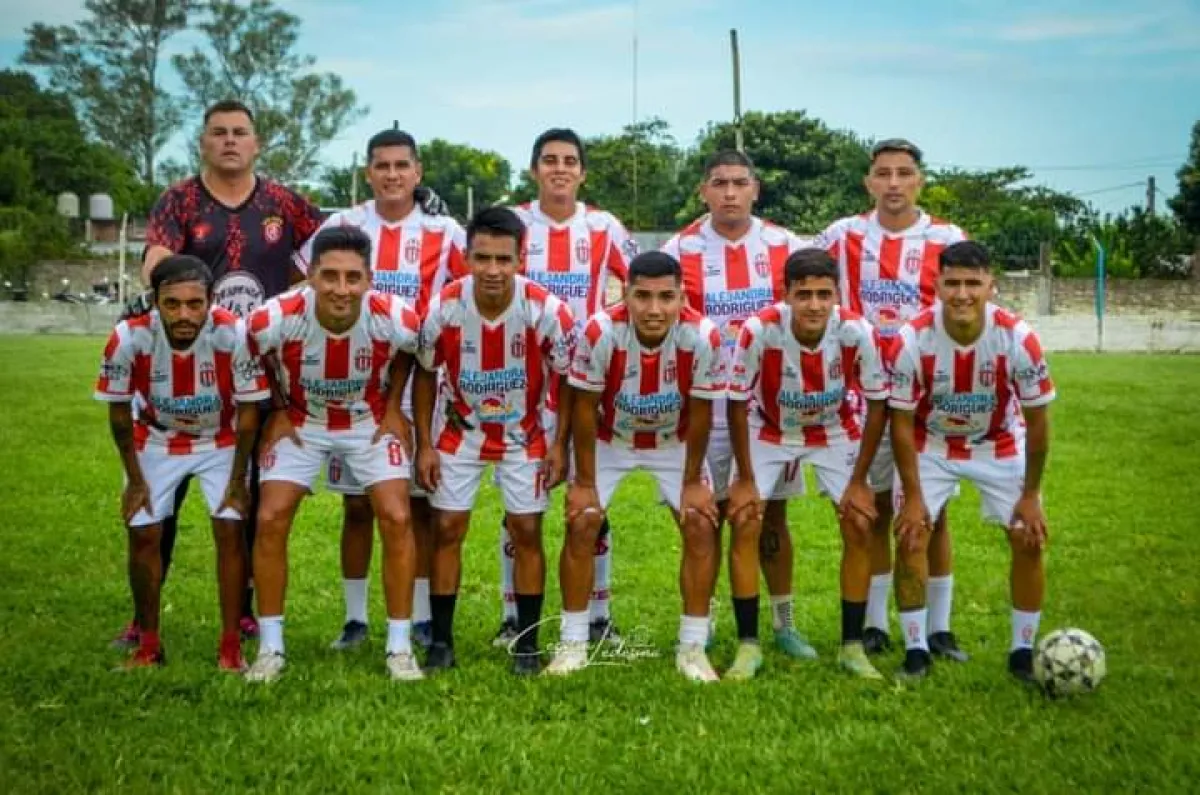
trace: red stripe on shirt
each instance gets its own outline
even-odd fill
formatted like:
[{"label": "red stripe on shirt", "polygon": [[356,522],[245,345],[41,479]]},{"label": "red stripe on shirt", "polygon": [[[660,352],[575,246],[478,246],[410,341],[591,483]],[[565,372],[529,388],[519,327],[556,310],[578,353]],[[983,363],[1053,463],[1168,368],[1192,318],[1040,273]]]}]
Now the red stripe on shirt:
[{"label": "red stripe on shirt", "polygon": [[[804,393],[819,393],[825,391],[826,380],[824,355],[822,351],[810,352],[801,350],[801,371]],[[826,430],[823,425],[807,425],[802,427],[804,446],[809,447],[828,447],[828,440]]]},{"label": "red stripe on shirt", "polygon": [[885,235],[881,242],[879,256],[879,279],[889,281],[895,281],[899,279],[901,257],[904,243],[904,239],[899,237],[891,237]]},{"label": "red stripe on shirt", "polygon": [[616,398],[622,388],[628,353],[625,349],[613,349],[606,375],[605,387],[601,397],[601,409],[599,426],[597,430],[597,439],[607,442],[612,442]]},{"label": "red stripe on shirt", "polygon": [[214,351],[214,358],[218,392],[222,407],[220,417],[219,427],[216,438],[216,446],[220,448],[229,446],[234,443],[234,418],[236,411],[236,406],[233,395],[233,384],[232,353],[225,351]]},{"label": "red stripe on shirt", "polygon": [[[526,456],[530,459],[540,459],[545,457],[547,445],[544,431],[541,424],[541,402],[547,373],[543,360],[543,352],[537,341],[537,334],[535,328],[527,327],[525,331],[525,359],[524,363],[527,375],[527,383],[525,397],[525,416],[522,422],[522,427],[527,436]],[[556,392],[559,379],[558,373],[550,373],[548,377],[553,380]]]},{"label": "red stripe on shirt", "polygon": [[506,322],[495,326],[490,326],[485,323],[481,325],[481,370],[485,371],[502,370],[506,364]]},{"label": "red stripe on shirt", "polygon": [[860,288],[862,276],[862,257],[864,237],[861,233],[847,232],[845,242],[845,270],[849,307],[854,311],[861,314],[863,312]]},{"label": "red stripe on shirt", "polygon": [[759,367],[759,376],[761,385],[762,405],[758,408],[765,424],[759,434],[759,439],[777,444],[782,441],[779,396],[782,384],[783,352],[777,348],[763,350],[762,358]]},{"label": "red stripe on shirt", "polygon": [[300,340],[288,340],[282,343],[280,358],[281,365],[287,375],[289,395],[288,399],[290,420],[298,427],[305,423],[307,416],[307,403],[305,389],[300,383],[304,350],[304,342]]},{"label": "red stripe on shirt", "polygon": [[548,229],[547,272],[570,272],[572,263],[572,258],[570,230],[567,226],[560,228],[552,228]]},{"label": "red stripe on shirt", "polygon": [[423,314],[431,299],[434,286],[442,261],[442,251],[444,240],[444,231],[424,230],[422,235],[421,248],[421,256],[418,293],[415,305],[417,314]]},{"label": "red stripe on shirt", "polygon": [[936,299],[936,293],[937,279],[940,272],[940,254],[945,249],[944,245],[926,242],[924,246],[920,277],[920,306],[924,308],[932,306]]},{"label": "red stripe on shirt", "polygon": [[[659,352],[649,353],[642,352],[640,356],[640,366],[638,394],[642,396],[657,394],[660,389],[660,364],[661,358]],[[633,435],[633,449],[638,450],[654,449],[656,445],[656,434],[652,431],[635,431]]]},{"label": "red stripe on shirt", "polygon": [[783,301],[785,290],[785,270],[786,262],[790,254],[789,246],[785,244],[768,247],[773,295],[775,301]]},{"label": "red stripe on shirt", "polygon": [[171,360],[171,376],[172,398],[194,396],[196,388],[195,358],[191,353],[183,354],[173,352]]},{"label": "red stripe on shirt", "polygon": [[[591,230],[590,235],[590,271],[589,286],[586,305],[589,316],[602,308],[602,295],[605,285],[601,284],[601,276],[606,258],[609,251],[608,234],[603,230]],[[585,320],[584,317],[577,320]]]},{"label": "red stripe on shirt", "polygon": [[920,360],[921,371],[918,379],[914,380],[911,401],[917,403],[917,408],[914,421],[914,439],[916,450],[920,452],[924,451],[927,437],[927,428],[928,418],[932,410],[932,386],[937,363],[937,355],[921,355]]},{"label": "red stripe on shirt", "polygon": [[724,253],[726,288],[731,291],[748,289],[750,285],[750,268],[745,245],[731,246],[726,245]]},{"label": "red stripe on shirt", "polygon": [[688,305],[701,314],[705,314],[703,259],[701,253],[686,253],[681,255],[680,260],[685,294]]}]

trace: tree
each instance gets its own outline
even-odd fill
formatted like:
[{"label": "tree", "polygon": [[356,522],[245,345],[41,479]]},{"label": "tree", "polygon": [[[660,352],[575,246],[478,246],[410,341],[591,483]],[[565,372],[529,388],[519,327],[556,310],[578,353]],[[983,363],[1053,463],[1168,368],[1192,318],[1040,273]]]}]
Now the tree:
[{"label": "tree", "polygon": [[1188,158],[1176,173],[1178,180],[1178,194],[1168,202],[1182,228],[1193,236],[1200,237],[1200,119],[1192,127]]},{"label": "tree", "polygon": [[684,153],[669,132],[668,124],[663,120],[655,118],[626,126],[620,135],[593,137],[585,142],[589,165],[586,180],[581,190],[581,198],[588,203],[612,212],[632,230],[666,230],[674,228],[678,209],[684,201],[687,188],[681,185],[679,178],[684,162]]},{"label": "tree", "polygon": [[156,155],[175,133],[183,116],[178,101],[163,89],[160,63],[165,42],[187,26],[193,0],[88,0],[84,5],[88,16],[77,25],[52,27],[38,22],[28,28],[21,62],[48,70],[51,86],[69,98],[93,135],[133,163],[144,183],[154,184]]},{"label": "tree", "polygon": [[464,144],[458,144],[435,138],[420,148],[420,156],[423,168],[423,183],[441,196],[454,214],[465,218],[467,211],[467,187],[472,187],[474,208],[511,200],[508,194],[511,177],[511,166],[505,158],[497,153],[478,149]]},{"label": "tree", "polygon": [[[801,233],[816,233],[835,218],[863,211],[870,203],[862,181],[869,167],[869,153],[865,143],[849,132],[831,129],[819,120],[808,117],[803,111],[751,112],[743,115],[744,150],[754,163],[761,183],[760,197],[756,207],[759,215]],[[683,224],[704,212],[703,204],[695,191],[701,180],[704,160],[716,150],[735,148],[735,127],[728,122],[710,125],[687,160],[687,167],[680,176],[690,196],[676,216],[677,224]]]},{"label": "tree", "polygon": [[356,196],[353,185],[355,178],[353,166],[336,166],[325,168],[318,190],[321,198],[322,206],[346,208],[355,204],[355,198],[359,203],[368,199],[373,195],[370,186],[360,173],[358,177],[358,188]]},{"label": "tree", "polygon": [[297,16],[276,7],[270,0],[251,0],[248,4],[223,0],[206,3],[204,16],[197,28],[207,41],[208,49],[193,48],[190,53],[171,58],[188,92],[195,115],[218,100],[235,98],[247,104],[255,114],[255,125],[262,149],[258,170],[285,183],[300,183],[312,176],[318,164],[320,149],[365,115],[368,108],[359,105],[355,94],[336,74],[311,72],[315,57],[295,53],[301,22]]}]

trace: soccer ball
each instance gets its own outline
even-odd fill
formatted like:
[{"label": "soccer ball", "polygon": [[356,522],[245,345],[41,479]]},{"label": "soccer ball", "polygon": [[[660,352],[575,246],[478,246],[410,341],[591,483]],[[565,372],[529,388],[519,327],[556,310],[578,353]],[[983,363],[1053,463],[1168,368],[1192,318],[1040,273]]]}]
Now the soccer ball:
[{"label": "soccer ball", "polygon": [[1104,648],[1092,635],[1078,628],[1058,629],[1048,634],[1038,644],[1034,654],[1034,677],[1048,695],[1052,697],[1076,695],[1093,691],[1103,679],[1106,673],[1106,660]]}]

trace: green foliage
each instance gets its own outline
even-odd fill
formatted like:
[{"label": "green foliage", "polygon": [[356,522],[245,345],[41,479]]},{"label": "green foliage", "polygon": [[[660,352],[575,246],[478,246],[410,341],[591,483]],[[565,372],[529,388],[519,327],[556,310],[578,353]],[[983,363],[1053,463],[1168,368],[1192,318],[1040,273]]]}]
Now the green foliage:
[{"label": "green foliage", "polygon": [[583,201],[613,213],[631,230],[666,230],[675,227],[677,213],[689,189],[679,180],[685,154],[670,134],[667,122],[655,118],[627,126],[618,136],[598,136],[585,140],[589,166],[586,179],[580,193]]},{"label": "green foliage", "polygon": [[257,170],[285,183],[298,184],[314,176],[319,164],[321,148],[367,114],[367,108],[358,104],[356,95],[337,74],[311,72],[315,57],[295,53],[302,20],[276,6],[269,0],[252,0],[248,3],[217,0],[205,4],[197,29],[205,38],[205,47],[194,47],[189,53],[171,58],[187,90],[193,119],[198,119],[206,107],[221,99],[237,99],[248,105],[255,114],[255,125],[262,149]]},{"label": "green foliage", "polygon": [[[420,146],[420,156],[423,168],[423,183],[437,193],[449,205],[451,212],[461,219],[467,215],[467,188],[471,185],[475,209],[506,200],[511,179],[511,168],[507,160],[497,153],[478,149],[465,144],[454,143],[435,138]],[[359,184],[364,196],[369,196],[369,189],[364,180]]]},{"label": "green foliage", "polygon": [[78,247],[72,240],[65,220],[55,212],[53,206],[43,199],[35,203],[34,208],[0,206],[0,278],[17,286],[30,285],[37,264],[43,260],[67,257],[78,253]]},{"label": "green foliage", "polygon": [[1200,238],[1200,119],[1192,127],[1188,156],[1177,172],[1178,186],[1178,194],[1169,201],[1169,205],[1173,211],[1179,223],[1186,232],[1195,237]]},{"label": "green foliage", "polygon": [[1109,276],[1116,278],[1187,278],[1192,270],[1188,256],[1191,252],[1191,238],[1173,219],[1148,213],[1140,206],[1116,215],[1109,214],[1102,217],[1091,215],[1081,217],[1062,233],[1054,251],[1054,273],[1061,276],[1090,276],[1094,274],[1096,257],[1094,240],[1103,245],[1106,253],[1106,270]]}]

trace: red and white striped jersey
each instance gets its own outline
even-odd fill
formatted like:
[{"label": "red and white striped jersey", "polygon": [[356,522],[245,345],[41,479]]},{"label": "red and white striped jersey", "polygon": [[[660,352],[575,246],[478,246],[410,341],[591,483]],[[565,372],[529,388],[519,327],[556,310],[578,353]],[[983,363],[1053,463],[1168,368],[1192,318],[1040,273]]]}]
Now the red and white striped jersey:
[{"label": "red and white striped jersey", "polygon": [[1055,398],[1055,391],[1038,337],[1024,320],[989,302],[983,334],[971,347],[961,347],[945,333],[940,307],[927,308],[900,330],[900,349],[892,372],[889,404],[896,409],[915,412],[914,425],[918,452],[935,454],[954,460],[1011,458],[1022,452],[1025,431],[1019,408],[1044,406]]},{"label": "red and white striped jersey", "polygon": [[134,441],[137,450],[144,450],[147,444],[166,448],[169,455],[186,455],[235,445],[235,402],[253,402],[270,398],[269,386],[257,360],[250,355],[245,342],[245,325],[228,310],[214,306],[194,343],[186,350],[172,349],[157,311],[119,322],[107,341],[94,398],[107,402],[129,402],[137,404]]},{"label": "red and white striped jersey", "polygon": [[346,333],[334,335],[321,326],[316,315],[316,293],[305,285],[268,301],[251,315],[247,324],[249,349],[254,356],[276,355],[280,368],[280,386],[287,397],[289,416],[293,424],[334,432],[348,430],[361,423],[377,424],[384,416],[392,362],[399,353],[416,354],[419,335],[419,319],[410,306],[399,297],[369,289],[363,295],[359,320]]},{"label": "red and white striped jersey", "polygon": [[627,277],[629,263],[637,252],[636,243],[618,219],[610,213],[577,202],[574,215],[560,224],[542,211],[538,202],[534,201],[512,208],[526,226],[522,275],[539,284],[568,305],[578,325],[582,326],[590,316],[603,308],[605,288],[610,275],[624,283]]},{"label": "red and white striped jersey", "polygon": [[540,460],[546,456],[547,442],[541,423],[541,411],[546,399],[547,379],[567,374],[574,337],[574,321],[568,306],[541,286],[518,275],[511,303],[501,316],[489,322],[480,315],[474,299],[474,276],[469,276],[448,285],[432,303],[422,325],[419,362],[427,370],[443,369],[441,404],[449,416],[436,444],[441,452],[473,460]]},{"label": "red and white striped jersey", "polygon": [[779,302],[745,321],[733,359],[729,393],[730,400],[751,400],[748,421],[754,438],[764,442],[822,448],[838,442],[860,440],[862,429],[859,417],[846,397],[849,392],[861,392],[867,400],[887,400],[888,384],[880,357],[876,332],[860,315],[835,306],[820,343],[812,350],[800,344],[792,330],[792,309],[786,302]]},{"label": "red and white striped jersey", "polygon": [[[722,335],[724,355],[728,367],[743,321],[783,297],[784,265],[791,252],[812,244],[810,240],[802,238],[779,226],[756,217],[751,219],[750,229],[741,240],[731,241],[722,236],[712,227],[710,217],[706,215],[694,222],[667,241],[661,248],[681,262],[685,297],[689,305],[714,322]],[[723,428],[727,425],[725,404],[722,399],[714,407],[713,428]]]},{"label": "red and white striped jersey", "polygon": [[[463,228],[452,217],[427,215],[417,206],[402,220],[395,222],[385,221],[378,213],[373,199],[349,209],[337,212],[326,219],[318,231],[337,226],[355,226],[367,233],[372,241],[372,286],[376,291],[400,296],[422,316],[430,301],[448,282],[466,275],[464,258],[465,236]],[[315,233],[295,255],[297,267],[307,274]]]},{"label": "red and white striped jersey", "polygon": [[641,346],[627,308],[622,302],[591,317],[577,342],[569,382],[578,389],[601,393],[596,439],[637,450],[669,448],[686,440],[688,421],[688,396],[713,401],[724,398],[727,384],[719,331],[713,322],[686,305],[665,340],[653,350]]},{"label": "red and white striped jersey", "polygon": [[[825,229],[816,243],[827,250],[838,262],[842,303],[868,320],[884,340],[896,337],[903,323],[935,302],[940,253],[949,245],[967,239],[959,227],[933,217],[922,211],[914,224],[901,232],[890,232],[879,224],[876,211],[839,219]],[[894,350],[894,343],[886,343],[889,353]]]}]

